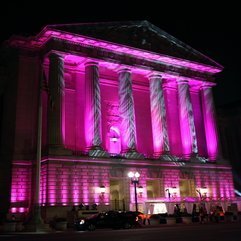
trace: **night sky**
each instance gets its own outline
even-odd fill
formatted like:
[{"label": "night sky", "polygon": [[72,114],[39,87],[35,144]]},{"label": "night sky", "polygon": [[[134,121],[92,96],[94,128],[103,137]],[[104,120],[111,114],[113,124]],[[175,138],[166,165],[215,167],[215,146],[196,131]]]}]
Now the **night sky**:
[{"label": "night sky", "polygon": [[13,1],[5,2],[5,6],[1,6],[1,30],[0,41],[6,40],[12,35],[33,35],[39,32],[41,28],[48,24],[67,23],[111,21],[147,20],[187,44],[213,59],[225,67],[224,71],[217,78],[218,84],[214,91],[215,102],[217,106],[241,100],[241,37],[240,14],[238,4],[231,1],[215,4],[203,1],[193,1],[190,3],[183,2],[178,4],[171,0],[169,5],[163,1],[153,1],[149,0],[142,3],[139,1],[102,1],[77,1],[68,0],[62,3],[55,1],[54,5],[51,0],[47,3],[43,1]]}]

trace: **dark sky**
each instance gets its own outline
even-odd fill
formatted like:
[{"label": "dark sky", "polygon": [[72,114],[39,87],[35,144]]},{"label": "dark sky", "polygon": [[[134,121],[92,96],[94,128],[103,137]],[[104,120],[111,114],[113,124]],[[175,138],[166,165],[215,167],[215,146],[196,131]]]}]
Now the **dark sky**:
[{"label": "dark sky", "polygon": [[177,1],[182,3],[175,3],[176,1],[169,1],[169,4],[164,1],[154,1],[150,0],[134,1],[115,0],[111,1],[105,1],[101,0],[97,1],[90,0],[85,2],[81,0],[77,1],[68,0],[61,3],[56,0],[54,4],[49,0],[47,3],[43,1],[12,1],[7,2],[5,7],[1,6],[0,26],[1,32],[0,41],[4,40],[14,34],[33,35],[39,32],[41,28],[48,24],[85,22],[108,21],[147,20],[172,35],[223,65],[225,69],[217,78],[218,84],[214,91],[215,101],[217,106],[227,103],[240,100],[241,96],[241,25],[239,22],[241,21],[238,3],[232,3],[235,1],[224,1],[225,3],[218,2],[215,4],[210,0],[208,2],[202,1],[193,1],[189,3],[185,3],[185,1]]}]

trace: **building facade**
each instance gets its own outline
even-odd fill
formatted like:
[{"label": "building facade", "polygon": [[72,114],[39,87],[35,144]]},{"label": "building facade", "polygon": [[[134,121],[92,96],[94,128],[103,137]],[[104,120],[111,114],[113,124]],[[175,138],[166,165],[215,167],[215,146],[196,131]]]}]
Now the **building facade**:
[{"label": "building facade", "polygon": [[241,182],[240,178],[241,174],[241,165],[240,161],[241,157],[241,101],[236,101],[234,102],[220,106],[217,110],[217,121],[220,132],[220,141],[222,150],[222,154],[225,159],[229,160],[232,167],[234,183],[235,191],[237,195],[241,196]]},{"label": "building facade", "polygon": [[[39,204],[47,217],[67,210],[73,206],[97,204],[99,210],[114,209],[135,210],[136,201],[139,210],[147,212],[172,212],[174,204],[183,203],[190,213],[193,203],[206,202],[207,206],[220,204],[225,208],[235,200],[231,167],[221,157],[218,146],[218,134],[215,119],[215,111],[212,93],[216,74],[222,71],[222,66],[146,21],[132,22],[56,25],[48,25],[36,36],[27,38],[13,37],[7,41],[2,51],[4,60],[2,78],[5,82],[1,88],[2,138],[1,147],[2,197],[3,207],[13,213],[28,213],[34,204]],[[136,190],[137,201],[135,197],[135,188],[127,174],[131,171],[140,173]]]}]

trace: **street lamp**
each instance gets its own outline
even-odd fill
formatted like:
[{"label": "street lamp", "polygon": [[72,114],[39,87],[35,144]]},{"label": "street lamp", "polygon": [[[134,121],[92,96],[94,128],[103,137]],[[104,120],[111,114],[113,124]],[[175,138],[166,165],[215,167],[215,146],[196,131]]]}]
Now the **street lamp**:
[{"label": "street lamp", "polygon": [[139,184],[139,179],[140,175],[139,172],[129,172],[128,175],[129,178],[131,178],[131,183],[134,184],[135,201],[135,206],[136,212],[138,212],[138,208],[137,197],[137,184]]}]

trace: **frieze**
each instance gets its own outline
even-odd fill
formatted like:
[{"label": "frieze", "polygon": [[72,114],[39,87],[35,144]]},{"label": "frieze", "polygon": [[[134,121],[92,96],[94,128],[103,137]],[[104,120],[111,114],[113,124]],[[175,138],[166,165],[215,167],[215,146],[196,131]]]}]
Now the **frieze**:
[{"label": "frieze", "polygon": [[199,78],[204,79],[208,81],[213,81],[213,77],[207,73],[203,73],[186,68],[178,67],[170,65],[165,65],[164,63],[148,60],[144,60],[140,58],[125,54],[117,53],[113,51],[110,51],[95,47],[91,47],[83,44],[76,44],[76,43],[55,38],[52,38],[45,46],[44,52],[47,53],[53,50],[65,52],[72,52],[73,54],[77,54],[83,56],[87,56],[93,58],[100,59],[108,61],[108,60],[117,62],[121,64],[128,65],[132,65],[142,67],[144,66],[153,70],[153,71],[166,72],[174,72],[183,76],[184,77],[195,78]]}]

